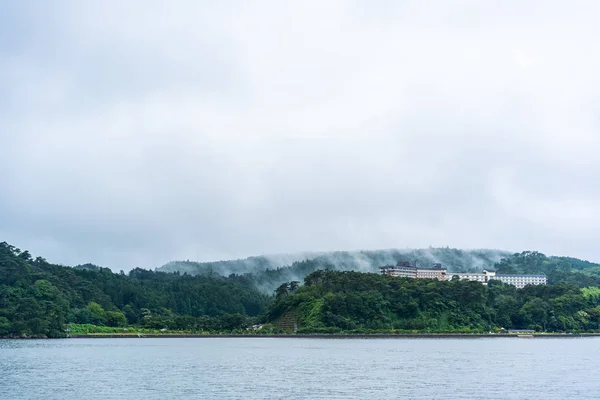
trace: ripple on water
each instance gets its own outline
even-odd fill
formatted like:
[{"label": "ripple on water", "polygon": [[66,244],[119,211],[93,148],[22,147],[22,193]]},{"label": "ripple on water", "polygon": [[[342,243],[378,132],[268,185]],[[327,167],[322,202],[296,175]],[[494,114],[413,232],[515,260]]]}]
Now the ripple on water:
[{"label": "ripple on water", "polygon": [[0,399],[121,399],[162,399],[166,398],[201,399],[362,399],[399,398],[422,399],[567,399],[596,398],[599,385],[590,375],[600,364],[589,349],[597,347],[598,339],[545,340],[491,339],[434,339],[358,340],[253,338],[247,339],[229,338],[149,339],[0,340]]}]

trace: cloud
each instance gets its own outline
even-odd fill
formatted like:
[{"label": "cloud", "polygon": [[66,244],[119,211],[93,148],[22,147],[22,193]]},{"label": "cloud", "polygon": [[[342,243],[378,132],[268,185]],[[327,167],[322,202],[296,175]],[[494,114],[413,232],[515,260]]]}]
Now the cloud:
[{"label": "cloud", "polygon": [[590,1],[558,2],[417,2],[255,2],[120,2],[84,3],[64,0],[47,5],[21,3],[3,8],[0,48],[0,172],[0,236],[58,263],[73,264],[90,261],[117,269],[158,266],[172,259],[210,260],[264,253],[405,247],[450,246],[468,248],[536,249],[551,254],[567,254],[597,260],[598,221],[599,130],[600,54],[594,39],[600,34],[594,16],[600,7]]}]

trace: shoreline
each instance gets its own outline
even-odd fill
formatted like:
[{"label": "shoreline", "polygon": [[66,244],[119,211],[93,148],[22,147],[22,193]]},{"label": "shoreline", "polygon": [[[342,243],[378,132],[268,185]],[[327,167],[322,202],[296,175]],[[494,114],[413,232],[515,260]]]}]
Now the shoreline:
[{"label": "shoreline", "polygon": [[581,333],[573,334],[551,333],[544,333],[528,335],[516,334],[466,334],[454,333],[438,334],[416,333],[414,334],[266,334],[262,335],[258,334],[254,335],[236,334],[131,334],[82,334],[72,335],[67,339],[108,338],[182,338],[276,338],[299,339],[433,339],[456,338],[465,339],[488,338],[518,338],[523,339],[558,338],[567,339],[572,338],[595,337],[600,337],[600,333]]}]

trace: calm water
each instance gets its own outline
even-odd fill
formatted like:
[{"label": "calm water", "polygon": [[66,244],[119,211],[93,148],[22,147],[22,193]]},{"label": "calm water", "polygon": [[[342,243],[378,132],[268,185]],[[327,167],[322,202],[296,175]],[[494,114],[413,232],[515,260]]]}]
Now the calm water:
[{"label": "calm water", "polygon": [[0,399],[269,399],[498,399],[600,399],[600,338],[551,339],[284,339],[262,338],[238,339],[143,339],[0,340]]}]

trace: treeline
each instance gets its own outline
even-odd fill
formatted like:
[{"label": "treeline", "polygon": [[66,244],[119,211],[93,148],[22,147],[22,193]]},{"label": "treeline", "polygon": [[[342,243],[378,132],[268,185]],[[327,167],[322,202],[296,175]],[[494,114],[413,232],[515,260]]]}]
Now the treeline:
[{"label": "treeline", "polygon": [[115,326],[133,325],[156,329],[162,329],[224,331],[244,328],[267,310],[272,298],[256,290],[248,278],[241,276],[223,277],[216,275],[193,276],[134,269],[128,274],[116,274],[107,269],[89,265],[73,268],[50,264],[41,257],[33,258],[30,253],[3,242],[0,246],[0,336],[43,335],[50,337],[60,337],[65,335],[66,324],[70,323]]},{"label": "treeline", "polygon": [[332,271],[318,271],[306,276],[303,287],[293,283],[281,285],[277,291],[277,299],[267,315],[270,322],[294,319],[301,332],[346,332],[351,333],[374,332],[487,332],[505,329],[530,329],[555,332],[566,331],[575,332],[596,330],[600,321],[600,287],[581,288],[574,284],[564,283],[553,285],[528,286],[520,290],[499,281],[492,281],[487,286],[477,282],[463,281],[442,281],[422,279],[397,278],[368,273]]},{"label": "treeline", "polygon": [[[551,285],[532,286],[520,290],[493,280],[488,286],[466,281],[446,282],[392,278],[373,273],[343,272],[338,270],[357,265],[355,255],[348,253],[336,253],[337,265],[332,256],[296,262],[286,268],[268,269],[251,274],[222,276],[210,270],[199,276],[134,269],[126,274],[88,264],[72,268],[52,264],[4,242],[0,246],[0,336],[65,336],[68,324],[80,330],[114,327],[199,332],[245,332],[248,326],[259,323],[271,323],[270,331],[298,326],[301,332],[386,332],[390,331],[483,332],[514,328],[547,331],[594,331],[600,323],[600,277],[588,272],[598,269],[599,265],[567,257],[548,257],[538,252],[525,252],[508,256],[494,266],[499,273],[545,273]],[[436,254],[459,260],[465,259],[465,253],[451,249],[442,249]],[[366,253],[371,262],[384,253]],[[489,253],[470,254],[480,260]]]}]

